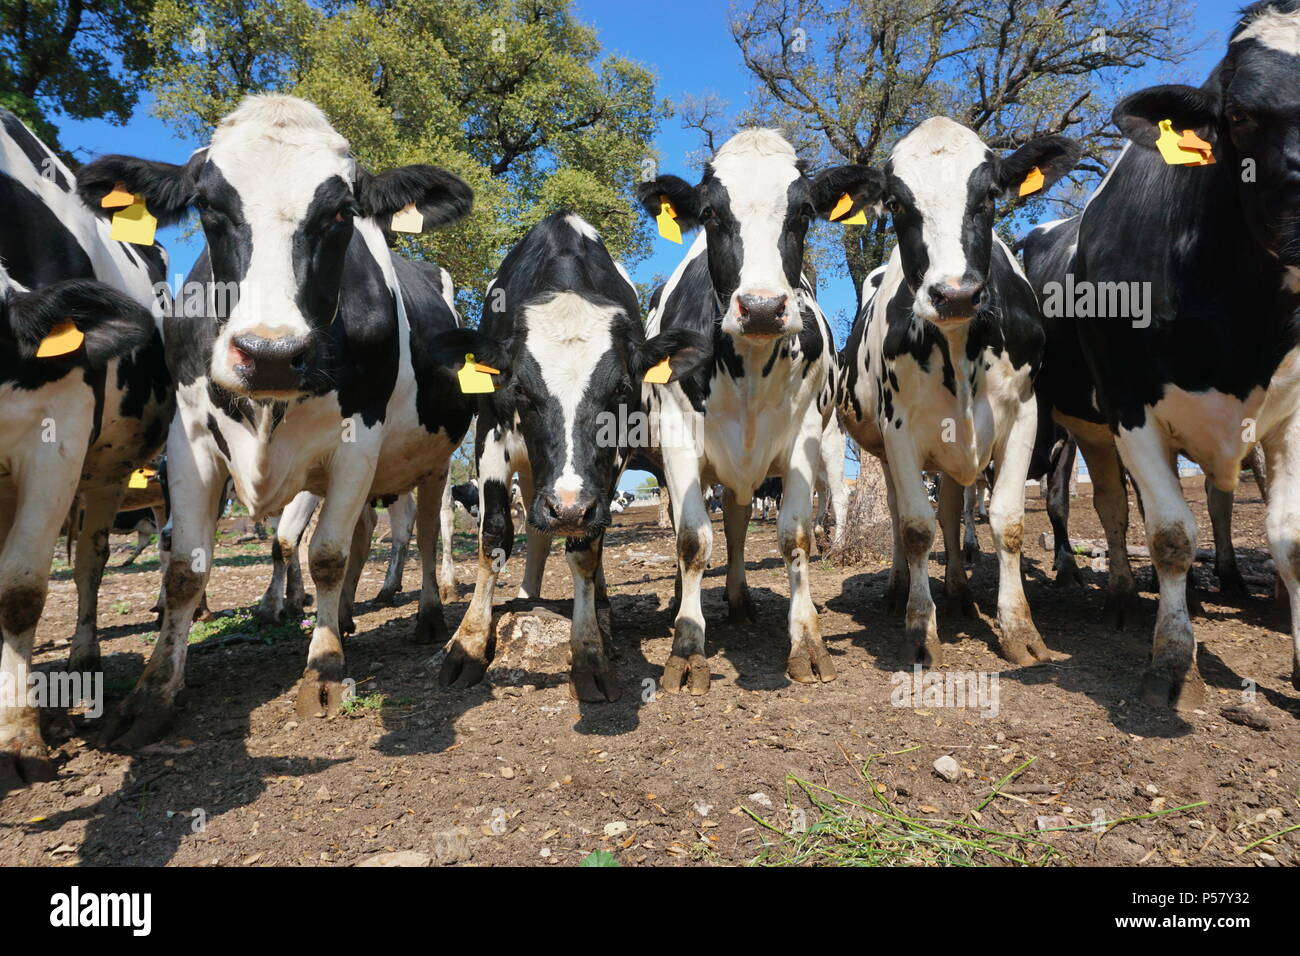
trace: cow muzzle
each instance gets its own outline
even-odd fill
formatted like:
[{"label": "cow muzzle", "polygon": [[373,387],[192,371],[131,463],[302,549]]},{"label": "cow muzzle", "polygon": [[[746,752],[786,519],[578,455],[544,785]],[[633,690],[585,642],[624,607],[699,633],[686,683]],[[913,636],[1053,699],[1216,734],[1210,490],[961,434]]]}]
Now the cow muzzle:
[{"label": "cow muzzle", "polygon": [[770,338],[784,336],[793,331],[789,319],[790,311],[790,297],[783,293],[772,294],[764,292],[740,294],[736,298],[736,309],[737,321],[742,335],[757,338]]},{"label": "cow muzzle", "polygon": [[243,385],[243,390],[251,394],[294,392],[301,391],[312,350],[311,335],[266,337],[251,333],[235,335],[230,341],[227,357],[231,371]]},{"label": "cow muzzle", "polygon": [[532,521],[539,529],[548,533],[572,536],[587,536],[593,531],[608,524],[608,511],[597,497],[577,495],[571,492],[557,494],[552,491],[538,493],[532,509]]},{"label": "cow muzzle", "polygon": [[931,284],[927,289],[926,295],[936,315],[935,321],[939,323],[971,320],[984,302],[985,284],[982,280],[963,279]]}]

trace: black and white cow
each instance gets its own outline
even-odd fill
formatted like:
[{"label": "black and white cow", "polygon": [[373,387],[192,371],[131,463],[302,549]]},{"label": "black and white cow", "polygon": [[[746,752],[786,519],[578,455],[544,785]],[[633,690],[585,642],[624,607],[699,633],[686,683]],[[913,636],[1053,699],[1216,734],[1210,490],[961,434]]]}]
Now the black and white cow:
[{"label": "black and white cow", "polygon": [[210,142],[182,166],[112,155],[87,164],[77,175],[79,192],[93,209],[115,182],[124,182],[162,222],[173,222],[196,208],[208,243],[189,278],[210,290],[203,315],[172,315],[166,324],[167,359],[178,388],[178,413],[167,442],[174,518],[173,556],[167,568],[165,614],[157,647],[107,738],[129,747],[159,738],[172,722],[183,675],[190,616],[206,581],[222,486],[229,473],[238,496],[254,517],[276,514],[303,489],[324,497],[308,555],[316,591],[317,617],[296,705],[304,716],[336,712],[342,700],[345,671],[340,635],[340,601],[350,554],[362,560],[369,543],[360,519],[368,499],[418,488],[418,524],[424,574],[414,639],[441,642],[447,634],[434,575],[440,505],[451,454],[467,429],[473,410],[446,369],[432,360],[432,338],[457,326],[449,278],[435,267],[416,265],[390,253],[384,234],[395,213],[413,206],[425,230],[456,221],[470,211],[472,192],[458,177],[432,166],[412,165],[376,174],[362,168],[317,106],[296,98],[275,94],[248,97],[218,125]]},{"label": "black and white cow", "polygon": [[787,566],[791,593],[787,673],[796,682],[831,681],[836,671],[822,640],[807,576],[812,545],[812,489],[821,463],[823,431],[834,414],[835,354],[829,327],[802,272],[804,238],[813,217],[829,217],[845,192],[854,198],[877,189],[879,174],[858,166],[837,167],[808,178],[791,145],[775,130],[753,129],[740,132],[718,150],[695,187],[670,174],[640,185],[637,192],[648,214],[657,217],[668,199],[683,231],[703,227],[682,262],[654,296],[646,332],[686,328],[712,338],[714,360],[706,367],[668,386],[646,386],[646,401],[666,430],[689,439],[660,449],[676,530],[681,585],[672,652],[663,675],[664,690],[706,694],[710,682],[699,588],[712,551],[712,529],[701,490],[716,481],[724,485],[724,529],[728,543],[727,600],[732,620],[753,620],[754,608],[745,582],[743,545],[755,490],[769,475],[784,477],[785,492],[778,520],[778,541]]},{"label": "black and white cow", "polygon": [[779,513],[783,489],[782,479],[777,475],[764,480],[754,492],[755,518],[766,521],[770,514],[775,515]]},{"label": "black and white cow", "polygon": [[[1247,7],[1232,34],[1226,55],[1202,87],[1156,86],[1128,96],[1114,109],[1113,118],[1130,142],[1079,218],[1073,273],[1056,279],[1080,289],[1125,288],[1150,299],[1145,316],[1113,315],[1077,321],[1078,335],[1101,411],[1142,500],[1149,548],[1161,587],[1152,658],[1142,677],[1142,700],[1155,706],[1195,707],[1204,695],[1184,583],[1196,548],[1196,526],[1182,493],[1175,462],[1179,453],[1197,462],[1220,490],[1231,491],[1254,441],[1264,445],[1270,489],[1266,527],[1275,562],[1290,595],[1295,653],[1294,685],[1300,689],[1300,483],[1300,341],[1297,334],[1300,280],[1300,1],[1266,0]],[[1213,165],[1167,165],[1156,145],[1165,120],[1177,136],[1190,129],[1213,146]]]},{"label": "black and white cow", "polygon": [[[109,529],[133,470],[148,463],[158,453],[174,406],[163,359],[155,285],[165,277],[165,258],[160,247],[131,246],[110,239],[108,223],[99,221],[76,197],[72,172],[12,114],[0,109],[0,294],[4,319],[0,329],[0,405],[4,410],[0,439],[0,585],[0,678],[20,696],[0,703],[0,788],[51,773],[35,709],[25,706],[33,636],[44,605],[47,578],[57,536],[77,494],[85,505],[84,532],[77,540],[74,574],[78,591],[78,622],[68,666],[77,672],[99,669],[95,627],[98,587],[109,552]],[[56,325],[71,321],[85,338],[79,348],[62,356],[35,357],[39,341]]]},{"label": "black and white cow", "polygon": [[478,576],[472,601],[447,651],[440,674],[442,683],[460,687],[478,682],[486,668],[493,599],[498,576],[512,550],[514,535],[509,494],[512,473],[517,473],[528,512],[528,557],[521,596],[537,597],[551,535],[562,535],[575,588],[571,637],[571,694],[583,701],[616,700],[620,690],[608,659],[610,635],[597,618],[597,604],[608,606],[601,560],[602,537],[610,521],[609,503],[631,448],[651,439],[647,423],[639,423],[641,381],[647,370],[667,359],[674,379],[708,359],[707,339],[679,328],[646,339],[634,285],[608,252],[595,229],[575,214],[555,213],[538,223],[507,255],[487,291],[479,330],[448,334],[439,341],[453,357],[473,353],[477,361],[497,370],[495,391],[480,398],[475,445],[481,516]]},{"label": "black and white cow", "polygon": [[452,486],[451,495],[454,506],[459,505],[477,522],[479,515],[479,489],[477,480],[471,479],[470,481]]},{"label": "black and white cow", "polygon": [[891,214],[898,241],[877,284],[865,283],[860,310],[842,359],[841,418],[861,447],[883,459],[894,530],[894,560],[889,587],[890,606],[906,603],[906,626],[899,654],[909,663],[940,664],[942,654],[927,571],[935,520],[922,470],[942,471],[938,503],[948,558],[945,586],[948,596],[972,614],[974,603],[962,564],[960,525],[964,486],[972,485],[993,461],[997,466],[990,507],[990,524],[999,561],[998,622],[1000,650],[1015,664],[1033,664],[1049,655],[1032,619],[1021,581],[1024,487],[1038,423],[1033,384],[1045,342],[1036,298],[1013,253],[993,232],[995,205],[1006,194],[1014,195],[1035,168],[1046,188],[1072,169],[1081,152],[1076,143],[1056,135],[1035,138],[1007,157],[995,156],[972,130],[941,116],[923,122],[895,145],[879,188],[867,201],[882,201]]}]

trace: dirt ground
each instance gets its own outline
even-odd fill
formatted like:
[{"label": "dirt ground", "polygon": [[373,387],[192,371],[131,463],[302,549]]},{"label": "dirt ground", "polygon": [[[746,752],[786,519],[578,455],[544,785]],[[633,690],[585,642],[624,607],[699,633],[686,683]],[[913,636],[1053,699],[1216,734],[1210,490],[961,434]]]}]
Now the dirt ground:
[{"label": "dirt ground", "polygon": [[[913,815],[955,819],[982,805],[996,781],[1036,758],[972,819],[1006,832],[1161,814],[1109,827],[1043,835],[1074,865],[1294,865],[1300,861],[1300,830],[1248,849],[1257,840],[1300,823],[1300,694],[1291,688],[1288,614],[1261,586],[1244,606],[1222,606],[1210,566],[1194,570],[1205,608],[1196,623],[1208,696],[1204,708],[1181,716],[1149,709],[1135,699],[1157,606],[1149,591],[1129,629],[1115,633],[1101,624],[1104,573],[1084,568],[1085,590],[1056,589],[1038,536],[1048,528],[1043,500],[1033,491],[1027,500],[1026,569],[1029,603],[1054,660],[1034,668],[1015,668],[997,657],[994,632],[996,565],[986,523],[979,528],[983,553],[972,574],[981,619],[964,619],[942,601],[942,564],[930,568],[949,669],[998,675],[996,716],[971,708],[891,705],[892,649],[903,623],[879,608],[888,571],[884,562],[845,568],[815,559],[812,580],[823,632],[840,674],[832,684],[796,685],[785,678],[787,586],[772,522],[753,522],[747,548],[749,580],[761,620],[756,627],[726,625],[721,524],[704,596],[713,684],[705,698],[652,693],[671,645],[672,540],[655,526],[655,508],[637,508],[617,517],[606,550],[623,695],[618,704],[577,704],[562,685],[443,690],[435,680],[441,653],[405,641],[414,624],[417,556],[413,554],[400,604],[391,610],[367,603],[381,582],[388,540],[379,538],[359,591],[358,632],[344,644],[360,699],[339,718],[298,720],[291,695],[305,658],[305,631],[282,627],[269,642],[222,642],[235,633],[263,636],[239,617],[221,618],[189,655],[186,710],[167,740],[140,755],[97,750],[94,724],[77,715],[51,728],[62,762],[58,780],[11,792],[0,801],[0,865],[351,865],[388,851],[414,851],[439,863],[575,865],[602,848],[623,865],[751,862],[783,831],[818,818],[793,776],[861,801],[872,798],[860,768],[873,754],[870,775],[891,803]],[[120,552],[104,581],[99,612],[110,707],[127,692],[152,648],[157,561],[119,570]],[[243,539],[248,520],[227,522],[209,592],[214,610],[247,608],[259,598],[269,574],[268,546]],[[77,604],[69,570],[59,563],[36,641],[40,666],[55,669],[65,660]],[[1266,559],[1262,506],[1253,486],[1243,486],[1235,515],[1238,555],[1257,564]],[[454,630],[471,592],[470,534],[457,535],[459,600],[446,608]],[[1073,535],[1102,538],[1086,484],[1073,506]],[[563,555],[553,554],[545,578],[546,598],[571,594]],[[1204,548],[1211,541],[1199,482],[1188,480]],[[519,555],[507,566],[505,591],[512,595],[523,566]],[[944,755],[961,767],[950,783],[932,767]],[[1223,714],[1243,705],[1253,728]],[[1129,542],[1144,543],[1134,509]],[[1149,565],[1134,563],[1141,583]]]}]

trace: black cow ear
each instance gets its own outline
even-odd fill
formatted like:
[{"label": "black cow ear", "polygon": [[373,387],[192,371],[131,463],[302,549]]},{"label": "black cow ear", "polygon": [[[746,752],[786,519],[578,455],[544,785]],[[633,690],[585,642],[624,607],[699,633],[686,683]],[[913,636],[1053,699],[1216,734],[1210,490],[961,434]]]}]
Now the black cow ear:
[{"label": "black cow ear", "polygon": [[159,225],[171,225],[183,219],[195,198],[195,174],[206,158],[206,148],[197,151],[184,166],[121,155],[110,155],[98,158],[80,168],[76,174],[77,192],[84,203],[97,215],[108,217],[117,212],[119,207],[104,208],[101,201],[120,184],[126,192],[143,197],[147,211],[158,220]]},{"label": "black cow ear", "polygon": [[1014,153],[1002,159],[998,165],[998,186],[1005,192],[1010,192],[1025,197],[1050,187],[1074,169],[1082,155],[1082,146],[1071,138],[1055,135],[1048,135],[1034,138],[1022,146]]},{"label": "black cow ear", "polygon": [[1112,112],[1113,121],[1126,137],[1137,145],[1154,150],[1160,135],[1160,122],[1171,119],[1173,129],[1180,133],[1190,129],[1212,144],[1216,142],[1220,121],[1218,99],[1202,90],[1184,85],[1161,85],[1139,91],[1123,99]]},{"label": "black cow ear", "polygon": [[[845,165],[825,170],[814,179],[812,185],[812,204],[819,217],[836,221],[854,218],[867,207],[877,207],[885,194],[886,181],[883,173],[865,165]],[[878,207],[874,214],[880,214]]]},{"label": "black cow ear", "polygon": [[675,175],[664,175],[652,180],[641,183],[636,187],[637,200],[652,219],[659,217],[662,207],[662,201],[665,197],[672,204],[678,226],[684,232],[698,228],[701,205],[696,188]]},{"label": "black cow ear", "polygon": [[410,222],[404,231],[426,232],[459,221],[472,211],[473,191],[464,181],[449,171],[429,165],[415,164],[396,168],[377,174],[359,168],[355,187],[359,205],[364,216],[376,218],[384,228],[389,228],[393,215],[412,206],[420,216],[420,223]]},{"label": "black cow ear", "polygon": [[699,333],[678,327],[670,327],[642,344],[636,354],[632,371],[637,379],[647,381],[653,384],[663,384],[680,379],[709,362],[712,357],[712,345],[710,340]]},{"label": "black cow ear", "polygon": [[[128,354],[146,343],[157,329],[151,311],[131,297],[97,281],[77,279],[63,281],[28,292],[12,295],[6,302],[3,337],[12,342],[21,358],[34,362],[66,360],[81,357],[92,368],[102,368],[111,360]],[[43,355],[42,343],[55,348]]]}]

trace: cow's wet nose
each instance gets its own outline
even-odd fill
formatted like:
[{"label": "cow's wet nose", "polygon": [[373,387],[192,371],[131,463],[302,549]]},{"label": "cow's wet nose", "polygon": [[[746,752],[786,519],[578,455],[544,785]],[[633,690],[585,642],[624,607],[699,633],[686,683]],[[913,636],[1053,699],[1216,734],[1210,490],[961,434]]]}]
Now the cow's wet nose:
[{"label": "cow's wet nose", "polygon": [[956,284],[935,284],[930,287],[929,294],[930,301],[941,318],[968,318],[974,315],[983,299],[986,284],[982,281],[964,281]]},{"label": "cow's wet nose", "polygon": [[538,524],[545,530],[556,532],[583,532],[595,518],[600,501],[594,496],[563,495],[563,500],[553,492],[546,492],[539,495],[538,510]]},{"label": "cow's wet nose", "polygon": [[310,336],[284,336],[271,338],[245,333],[231,338],[231,365],[242,375],[250,390],[291,390],[300,388],[310,349]]},{"label": "cow's wet nose", "polygon": [[744,335],[780,335],[785,333],[788,296],[784,294],[771,295],[763,294],[742,294],[737,297],[737,307],[739,322]]}]

